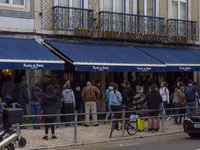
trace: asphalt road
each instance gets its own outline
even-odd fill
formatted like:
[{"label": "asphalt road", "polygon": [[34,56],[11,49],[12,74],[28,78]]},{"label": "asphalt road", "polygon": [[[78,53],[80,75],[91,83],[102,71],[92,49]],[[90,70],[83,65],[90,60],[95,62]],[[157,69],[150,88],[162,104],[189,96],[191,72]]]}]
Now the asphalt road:
[{"label": "asphalt road", "polygon": [[[173,134],[167,135],[157,136],[142,138],[127,140],[123,140],[119,141],[102,143],[86,145],[76,146],[67,147],[59,148],[55,149],[54,150],[100,150],[200,150],[200,138],[198,139],[193,139],[189,137],[186,133],[181,133],[177,134]],[[51,149],[48,150],[52,150],[54,149]]]}]

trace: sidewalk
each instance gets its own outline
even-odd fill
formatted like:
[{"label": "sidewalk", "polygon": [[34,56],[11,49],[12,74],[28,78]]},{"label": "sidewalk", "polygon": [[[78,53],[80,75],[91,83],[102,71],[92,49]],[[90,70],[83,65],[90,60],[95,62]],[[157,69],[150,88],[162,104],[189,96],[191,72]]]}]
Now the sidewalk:
[{"label": "sidewalk", "polygon": [[[22,149],[34,149],[47,148],[60,147],[69,145],[84,144],[94,143],[101,142],[124,139],[129,138],[139,138],[158,135],[174,133],[181,132],[183,132],[183,126],[181,125],[174,125],[173,123],[173,119],[172,119],[168,121],[164,120],[164,132],[161,132],[161,129],[160,131],[155,133],[151,133],[147,132],[148,127],[147,126],[148,124],[146,120],[145,123],[145,128],[144,132],[138,132],[133,136],[128,135],[126,132],[124,137],[122,137],[122,131],[114,131],[112,137],[113,138],[109,138],[111,126],[110,122],[106,124],[101,124],[97,127],[93,127],[92,123],[91,125],[90,123],[90,127],[78,126],[77,133],[77,143],[73,143],[74,137],[74,128],[73,126],[69,127],[63,127],[63,125],[60,126],[60,129],[55,129],[55,135],[59,138],[57,139],[51,139],[51,134],[49,134],[49,140],[43,140],[42,138],[44,135],[44,127],[41,127],[41,130],[34,130],[31,126],[26,129],[21,131],[24,138],[25,137],[27,141],[27,145]],[[51,133],[51,131],[48,132]]]}]

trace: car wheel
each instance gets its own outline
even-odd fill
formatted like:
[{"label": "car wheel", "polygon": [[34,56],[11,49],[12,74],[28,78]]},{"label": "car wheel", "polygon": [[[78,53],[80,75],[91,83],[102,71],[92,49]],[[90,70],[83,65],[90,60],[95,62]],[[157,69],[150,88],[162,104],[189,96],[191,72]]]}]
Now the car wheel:
[{"label": "car wheel", "polygon": [[200,134],[188,133],[189,136],[193,138],[200,138]]}]

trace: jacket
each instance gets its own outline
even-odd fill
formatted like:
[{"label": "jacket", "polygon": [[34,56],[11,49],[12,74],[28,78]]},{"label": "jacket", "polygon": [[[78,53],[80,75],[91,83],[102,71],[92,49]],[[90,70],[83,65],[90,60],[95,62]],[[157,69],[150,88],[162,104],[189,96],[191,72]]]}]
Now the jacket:
[{"label": "jacket", "polygon": [[75,97],[76,107],[77,110],[81,110],[81,107],[83,102],[81,98],[81,92],[80,91],[76,91],[75,89],[74,93]]},{"label": "jacket", "polygon": [[174,93],[173,102],[175,103],[179,103],[183,100],[184,96],[184,92],[182,91],[181,90],[181,89],[176,88]]},{"label": "jacket", "polygon": [[61,90],[57,87],[54,88],[57,100],[55,104],[56,109],[61,109],[62,108],[62,104],[61,100],[62,98],[62,94]]},{"label": "jacket", "polygon": [[19,83],[19,85],[18,83],[16,87],[17,89],[17,101],[20,105],[25,106],[23,105],[29,104],[28,93],[28,87],[26,83]]},{"label": "jacket", "polygon": [[162,103],[162,98],[159,92],[155,90],[153,91],[148,92],[144,100],[144,101],[141,102],[142,106],[146,101],[147,103],[148,109],[159,109],[160,103]]},{"label": "jacket", "polygon": [[31,102],[41,102],[42,100],[43,91],[40,87],[36,86],[32,86],[31,93]]},{"label": "jacket", "polygon": [[122,91],[122,95],[123,99],[122,100],[122,104],[128,105],[132,107],[133,105],[133,96],[137,95],[136,94],[136,92],[134,92],[132,88],[128,86],[127,86],[125,87],[124,87]]},{"label": "jacket", "polygon": [[116,90],[116,94],[115,95],[114,91],[110,92],[109,97],[109,105],[115,106],[119,106],[122,101],[122,97],[120,92]]},{"label": "jacket", "polygon": [[169,102],[170,101],[169,98],[169,91],[165,86],[164,88],[160,88],[159,91],[161,96],[164,102],[165,101]]},{"label": "jacket", "polygon": [[84,87],[82,91],[81,95],[83,102],[95,102],[100,99],[100,92],[98,88],[92,85],[88,85]]},{"label": "jacket", "polygon": [[75,107],[76,104],[75,101],[75,98],[73,90],[69,89],[65,89],[62,93],[63,98],[63,102],[66,103],[73,103]]},{"label": "jacket", "polygon": [[[56,95],[55,93],[51,93],[47,91],[47,92],[44,93],[42,97],[41,108],[42,106],[43,114],[47,115],[48,113],[48,115],[51,114],[56,114],[56,109],[55,105],[57,101]],[[57,117],[55,116],[48,116],[43,118],[47,119],[49,118],[53,119]]]},{"label": "jacket", "polygon": [[113,86],[109,86],[107,90],[106,91],[106,97],[108,103],[109,101],[109,96],[110,92],[114,91],[113,90]]},{"label": "jacket", "polygon": [[3,96],[6,98],[11,98],[12,100],[12,95],[11,95],[15,87],[15,85],[11,80],[7,80],[9,81],[5,81],[3,84],[2,91]]}]

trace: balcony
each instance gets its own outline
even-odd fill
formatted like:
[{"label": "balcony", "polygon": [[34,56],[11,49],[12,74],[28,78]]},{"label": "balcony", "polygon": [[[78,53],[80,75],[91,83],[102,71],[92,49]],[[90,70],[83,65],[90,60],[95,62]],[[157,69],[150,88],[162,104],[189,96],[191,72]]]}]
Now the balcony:
[{"label": "balcony", "polygon": [[141,33],[152,34],[158,34],[163,35],[164,33],[164,18],[148,16],[137,15],[133,14],[129,14],[110,12],[103,11],[99,12],[99,26],[101,29],[102,30],[107,31],[105,30],[123,32],[123,33],[128,32],[133,32],[137,34]]},{"label": "balcony", "polygon": [[53,8],[53,29],[56,30],[61,30],[74,31],[75,27],[76,28],[93,29],[93,10],[89,9],[84,9],[69,7],[56,6],[54,7]]},{"label": "balcony", "polygon": [[195,21],[191,21],[175,19],[168,19],[167,22],[168,35],[173,36],[187,36],[189,40],[195,41],[198,40],[199,37],[198,36],[199,34],[198,33],[197,22]]}]

